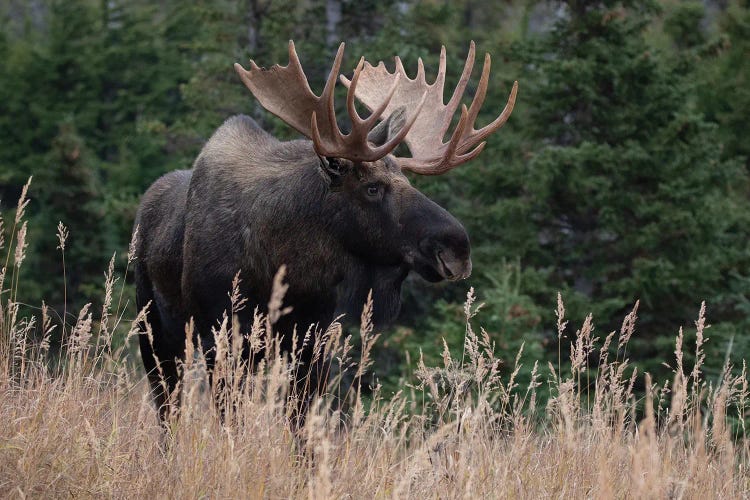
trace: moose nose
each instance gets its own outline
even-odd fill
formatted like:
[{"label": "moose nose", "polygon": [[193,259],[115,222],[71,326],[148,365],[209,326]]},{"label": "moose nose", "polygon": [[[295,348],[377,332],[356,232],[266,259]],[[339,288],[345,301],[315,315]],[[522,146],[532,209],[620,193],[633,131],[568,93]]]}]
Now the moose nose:
[{"label": "moose nose", "polygon": [[424,239],[420,243],[420,249],[427,258],[432,259],[436,270],[445,279],[453,281],[469,278],[472,270],[472,263],[470,257],[470,246],[467,233],[460,224],[445,227]]},{"label": "moose nose", "polygon": [[441,250],[436,253],[436,258],[439,265],[439,270],[445,279],[456,281],[468,278],[470,276],[472,269],[472,263],[470,257],[462,258],[464,259],[455,257],[450,250]]}]

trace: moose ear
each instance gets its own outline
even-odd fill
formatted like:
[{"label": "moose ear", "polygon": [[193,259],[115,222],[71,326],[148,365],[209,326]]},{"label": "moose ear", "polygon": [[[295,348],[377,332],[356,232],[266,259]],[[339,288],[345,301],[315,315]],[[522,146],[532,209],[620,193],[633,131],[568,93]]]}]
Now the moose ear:
[{"label": "moose ear", "polygon": [[345,165],[340,162],[337,158],[325,157],[321,156],[319,164],[320,171],[324,178],[328,180],[330,190],[335,192],[340,191],[343,187],[343,177],[348,171]]},{"label": "moose ear", "polygon": [[395,136],[401,129],[404,125],[406,120],[406,107],[404,106],[398,108],[385,120],[381,122],[375,127],[371,131],[368,135],[368,141],[376,146],[380,146],[386,143],[388,139]]}]

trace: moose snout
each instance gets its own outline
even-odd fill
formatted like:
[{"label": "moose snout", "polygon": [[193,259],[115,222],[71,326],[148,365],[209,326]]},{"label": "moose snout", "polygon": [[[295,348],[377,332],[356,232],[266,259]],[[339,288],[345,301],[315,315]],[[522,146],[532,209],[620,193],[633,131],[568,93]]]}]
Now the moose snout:
[{"label": "moose snout", "polygon": [[465,279],[470,276],[472,269],[472,264],[470,256],[470,246],[468,236],[460,225],[456,228],[452,227],[423,239],[420,243],[420,249],[424,256],[431,260],[435,270],[440,274],[443,279],[454,281]]},{"label": "moose snout", "polygon": [[472,270],[472,263],[470,257],[462,258],[458,258],[449,250],[442,250],[437,252],[436,257],[439,263],[442,275],[447,279],[453,281],[465,279],[469,277]]}]

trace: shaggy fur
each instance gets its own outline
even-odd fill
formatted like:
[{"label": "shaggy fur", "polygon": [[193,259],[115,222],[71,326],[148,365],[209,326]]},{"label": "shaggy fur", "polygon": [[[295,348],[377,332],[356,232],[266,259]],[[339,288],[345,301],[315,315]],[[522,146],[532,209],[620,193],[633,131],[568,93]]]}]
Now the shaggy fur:
[{"label": "shaggy fur", "polygon": [[[294,309],[276,325],[287,340],[295,326],[303,333],[311,323],[324,327],[339,313],[357,317],[369,291],[373,290],[375,322],[382,324],[393,320],[399,312],[401,284],[411,269],[431,281],[465,278],[471,270],[468,235],[457,220],[410,185],[390,156],[373,163],[354,164],[346,160],[318,158],[309,140],[281,142],[265,132],[248,116],[236,116],[226,121],[209,140],[195,162],[193,171],[174,171],[157,180],[144,195],[136,220],[140,235],[136,263],[137,307],[152,303],[148,317],[153,329],[153,346],[141,335],[141,352],[159,408],[166,402],[157,378],[155,356],[160,360],[169,391],[173,391],[178,379],[176,363],[184,354],[184,323],[193,317],[201,346],[211,364],[212,328],[229,307],[228,293],[233,277],[240,271],[242,292],[249,302],[239,320],[245,330],[255,306],[265,311],[276,271],[285,264],[289,288],[284,301]],[[374,142],[383,141],[394,132],[380,127],[369,137]]]}]

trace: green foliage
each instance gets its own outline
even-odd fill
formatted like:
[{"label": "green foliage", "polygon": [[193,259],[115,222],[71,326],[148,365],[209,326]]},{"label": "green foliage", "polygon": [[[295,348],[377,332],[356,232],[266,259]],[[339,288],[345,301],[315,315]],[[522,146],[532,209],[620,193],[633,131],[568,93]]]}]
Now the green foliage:
[{"label": "green foliage", "polygon": [[[536,147],[528,166],[543,181],[528,187],[534,191],[531,219],[538,229],[539,255],[523,261],[528,265],[552,269],[543,294],[552,297],[554,288],[576,297],[571,304],[574,316],[581,317],[589,310],[601,319],[622,317],[637,299],[641,300],[642,343],[670,335],[669,326],[686,322],[695,315],[701,298],[713,306],[715,322],[738,320],[732,311],[747,292],[727,293],[726,284],[748,273],[748,222],[747,177],[739,162],[723,157],[716,126],[705,119],[694,107],[695,88],[681,67],[647,46],[643,35],[648,9],[588,9],[580,12],[571,7],[570,16],[559,21],[550,34],[531,46],[529,53],[534,62],[527,91],[537,110],[525,128]],[[659,361],[671,351],[649,345],[632,353],[648,371],[659,371]]]},{"label": "green foliage", "polygon": [[[749,144],[745,136],[750,97],[749,73],[750,13],[746,0],[733,0],[715,17],[701,2],[605,1],[536,2],[531,0],[434,2],[282,0],[159,1],[49,0],[0,8],[0,210],[11,209],[29,175],[35,175],[29,256],[23,299],[34,306],[45,297],[61,315],[65,303],[56,225],[61,220],[72,233],[66,251],[69,311],[100,295],[103,268],[115,250],[121,267],[139,197],[154,180],[167,171],[189,167],[204,141],[223,120],[236,113],[248,113],[279,138],[295,137],[295,132],[262,110],[236,78],[231,64],[253,58],[262,66],[286,62],[288,40],[293,38],[314,90],[320,90],[339,40],[348,42],[344,68],[352,68],[361,54],[373,62],[399,53],[411,73],[422,56],[429,75],[434,75],[441,44],[448,49],[448,86],[456,85],[471,38],[477,42],[479,65],[483,50],[493,54],[491,85],[477,123],[488,124],[503,107],[514,79],[521,83],[515,113],[477,160],[440,178],[412,178],[413,183],[463,221],[472,239],[474,275],[468,282],[433,286],[411,278],[406,285],[403,313],[377,364],[379,373],[393,382],[405,369],[403,351],[437,360],[442,354],[444,337],[458,360],[465,330],[462,304],[470,285],[485,304],[475,320],[485,326],[501,357],[510,367],[522,342],[529,358],[557,359],[557,333],[545,328],[553,324],[556,294],[561,290],[572,322],[579,323],[592,311],[601,335],[612,330],[639,299],[640,334],[628,353],[642,368],[657,372],[673,349],[674,324],[690,326],[702,300],[707,300],[713,360],[750,356],[745,338],[750,325]],[[519,377],[527,381],[532,367],[525,362]]]},{"label": "green foliage", "polygon": [[718,134],[725,158],[741,158],[750,173],[750,143],[747,139],[747,111],[750,107],[750,4],[745,0],[731,1],[729,7],[722,15],[719,21],[720,32],[717,39],[710,42],[706,48],[704,56],[697,62],[695,77],[701,82],[699,108],[707,118],[718,124]]},{"label": "green foliage", "polygon": [[701,24],[705,14],[705,10],[702,2],[692,1],[680,3],[675,9],[666,19],[664,23],[664,30],[678,48],[690,48],[698,46],[706,42],[705,36],[701,28]]},{"label": "green foliage", "polygon": [[57,310],[64,310],[63,296],[64,288],[55,280],[49,280],[48,277],[62,275],[61,249],[57,233],[58,222],[64,221],[70,234],[65,245],[65,256],[70,268],[65,271],[70,274],[67,283],[67,294],[74,299],[72,305],[77,306],[87,297],[96,297],[101,292],[102,274],[107,265],[109,249],[115,246],[114,237],[108,223],[109,218],[103,205],[101,182],[97,175],[94,158],[79,135],[72,120],[60,123],[58,135],[52,139],[52,149],[43,160],[48,167],[35,176],[35,182],[44,187],[36,190],[39,210],[33,220],[32,255],[47,255],[55,258],[41,259],[29,271],[30,282],[39,283],[42,287],[40,295]]},{"label": "green foliage", "polygon": [[[527,387],[531,380],[530,375],[535,360],[545,359],[544,340],[539,333],[541,312],[539,307],[522,289],[522,274],[519,262],[502,262],[482,277],[486,283],[475,295],[472,288],[468,295],[477,301],[468,311],[464,302],[439,299],[430,314],[414,328],[402,327],[387,341],[389,348],[408,352],[410,359],[416,360],[421,357],[427,365],[439,365],[445,356],[445,349],[449,350],[452,359],[464,362],[467,316],[475,331],[487,335],[499,356],[501,372],[509,375],[514,369],[517,355],[521,365],[520,376],[516,379],[522,387]],[[410,379],[410,374],[402,374],[394,373]],[[391,378],[388,382],[395,383],[397,379]]]}]

